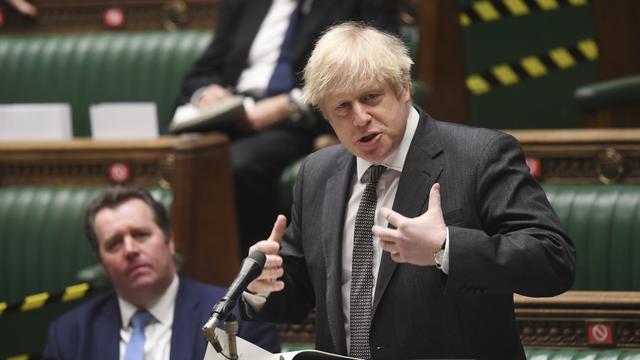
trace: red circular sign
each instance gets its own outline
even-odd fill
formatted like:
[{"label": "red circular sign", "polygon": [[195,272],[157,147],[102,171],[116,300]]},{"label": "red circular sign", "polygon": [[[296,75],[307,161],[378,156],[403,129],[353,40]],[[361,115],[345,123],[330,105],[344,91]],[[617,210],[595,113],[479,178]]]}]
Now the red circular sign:
[{"label": "red circular sign", "polygon": [[111,182],[118,183],[124,183],[130,181],[131,177],[131,174],[129,165],[122,163],[114,163],[109,166],[108,173],[109,178]]},{"label": "red circular sign", "polygon": [[103,13],[103,23],[106,27],[111,28],[120,28],[124,27],[125,23],[125,17],[123,9],[119,7],[111,7],[106,9]]},{"label": "red circular sign", "polygon": [[609,333],[608,327],[602,324],[597,324],[592,327],[591,332],[594,339],[598,342],[604,342],[608,339]]}]

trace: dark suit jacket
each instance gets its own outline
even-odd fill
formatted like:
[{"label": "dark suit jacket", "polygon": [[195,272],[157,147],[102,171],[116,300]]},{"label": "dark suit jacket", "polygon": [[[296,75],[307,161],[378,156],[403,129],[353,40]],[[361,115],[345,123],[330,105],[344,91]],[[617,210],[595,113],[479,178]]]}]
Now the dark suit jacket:
[{"label": "dark suit jacket", "polygon": [[[525,359],[514,317],[513,292],[533,296],[552,296],[567,290],[572,284],[574,276],[575,252],[572,242],[564,233],[542,189],[530,175],[520,147],[513,137],[499,132],[436,121],[421,111],[419,124],[407,155],[393,207],[395,211],[413,218],[427,211],[429,190],[436,181],[441,184],[442,208],[450,236],[450,267],[448,276],[432,266],[426,267],[395,263],[387,252],[383,253],[375,291],[370,338],[373,359],[473,358],[478,359]],[[312,308],[316,307],[316,345],[318,349],[343,354],[347,353],[341,297],[341,245],[345,210],[355,170],[355,157],[339,145],[309,155],[301,168],[295,187],[291,221],[285,233],[281,250],[285,268],[285,290],[271,294],[261,312],[254,318],[288,322],[301,321]]]},{"label": "dark suit jacket", "polygon": [[[242,72],[247,66],[248,55],[253,41],[271,5],[271,0],[224,0],[219,7],[218,23],[211,43],[184,79],[180,103],[186,103],[197,89],[212,84],[218,84],[224,87],[234,88]],[[349,20],[362,21],[386,30],[397,32],[398,26],[398,13],[395,1],[381,0],[313,0],[308,13],[302,13],[294,42],[293,55],[293,64],[294,78],[299,86],[302,82],[302,71],[319,35],[329,26]]]},{"label": "dark suit jacket", "polygon": [[[119,359],[119,333],[121,326],[121,319],[116,293],[110,292],[99,296],[65,314],[51,325],[44,353],[44,359]],[[212,308],[225,293],[223,288],[207,285],[181,277],[176,300],[171,341],[170,359],[203,359],[207,342],[201,331],[201,326],[208,320]],[[272,352],[279,352],[280,348],[274,326],[269,324],[252,323],[239,321],[239,336]]]}]

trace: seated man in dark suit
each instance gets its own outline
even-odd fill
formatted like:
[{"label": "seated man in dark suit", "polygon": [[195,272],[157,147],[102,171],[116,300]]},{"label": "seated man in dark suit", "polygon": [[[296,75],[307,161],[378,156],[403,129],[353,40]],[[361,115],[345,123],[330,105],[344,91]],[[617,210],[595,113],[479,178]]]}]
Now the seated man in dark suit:
[{"label": "seated man in dark suit", "polygon": [[228,132],[231,137],[230,154],[234,177],[237,215],[242,256],[247,255],[249,246],[270,230],[273,219],[277,213],[278,180],[285,167],[310,152],[316,136],[326,128],[320,116],[308,108],[300,98],[302,84],[301,73],[316,40],[328,26],[348,20],[361,21],[389,31],[397,32],[399,19],[397,1],[379,0],[224,0],[219,7],[219,19],[212,42],[184,78],[179,103],[184,104],[176,112],[194,106],[203,110],[233,94],[242,94],[245,98],[246,122]]},{"label": "seated man in dark suit", "polygon": [[268,253],[264,271],[248,288],[244,295],[246,315],[254,319],[287,322],[301,321],[316,307],[316,348],[364,359],[525,359],[514,315],[513,293],[531,296],[554,296],[571,288],[575,274],[575,250],[541,188],[527,168],[521,148],[512,136],[493,130],[469,127],[435,120],[411,102],[410,61],[407,49],[399,38],[359,24],[347,23],[331,28],[320,38],[305,69],[304,98],[319,108],[334,129],[341,143],[309,155],[301,166],[294,189],[292,213],[288,228],[284,216],[278,216],[269,239],[257,243],[251,250]]},{"label": "seated man in dark suit", "polygon": [[[94,252],[112,283],[114,290],[95,298],[65,314],[51,325],[44,355],[47,359],[203,359],[207,343],[200,329],[209,317],[211,309],[224,294],[224,289],[204,284],[178,276],[173,262],[174,244],[165,207],[144,190],[136,188],[114,187],[108,189],[93,201],[87,212],[85,226],[86,235]],[[239,336],[272,352],[280,352],[274,325],[267,324],[239,322]]]}]

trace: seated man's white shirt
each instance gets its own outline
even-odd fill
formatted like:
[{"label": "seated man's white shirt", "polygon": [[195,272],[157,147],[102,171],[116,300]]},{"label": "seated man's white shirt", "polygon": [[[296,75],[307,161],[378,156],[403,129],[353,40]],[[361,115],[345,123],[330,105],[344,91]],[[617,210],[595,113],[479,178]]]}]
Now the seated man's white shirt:
[{"label": "seated man's white shirt", "polygon": [[275,68],[278,59],[280,55],[281,49],[291,16],[297,5],[297,1],[293,0],[274,0],[258,31],[250,49],[248,59],[248,66],[243,71],[240,76],[236,87],[236,91],[242,93],[247,93],[259,97],[263,96]]},{"label": "seated man's white shirt", "polygon": [[[153,317],[150,323],[145,328],[145,340],[144,349],[145,359],[149,359],[168,360],[170,357],[172,328],[176,298],[179,285],[179,279],[176,275],[171,284],[159,299],[147,310]],[[136,306],[119,297],[118,298],[118,303],[120,310],[122,325],[120,330],[119,345],[120,352],[119,359],[123,360],[125,355],[126,347],[133,333],[133,329],[130,325],[130,320],[138,309]]]}]

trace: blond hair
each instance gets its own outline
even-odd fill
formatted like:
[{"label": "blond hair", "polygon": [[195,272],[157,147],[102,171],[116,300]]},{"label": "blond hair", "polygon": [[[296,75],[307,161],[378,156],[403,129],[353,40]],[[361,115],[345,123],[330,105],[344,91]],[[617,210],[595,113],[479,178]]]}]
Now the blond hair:
[{"label": "blond hair", "polygon": [[318,106],[328,94],[347,90],[363,82],[375,81],[382,84],[388,81],[395,89],[398,96],[405,85],[410,84],[410,70],[413,63],[407,48],[401,39],[393,35],[356,22],[347,22],[331,27],[318,41],[304,70],[304,79],[303,100],[311,105]]}]

